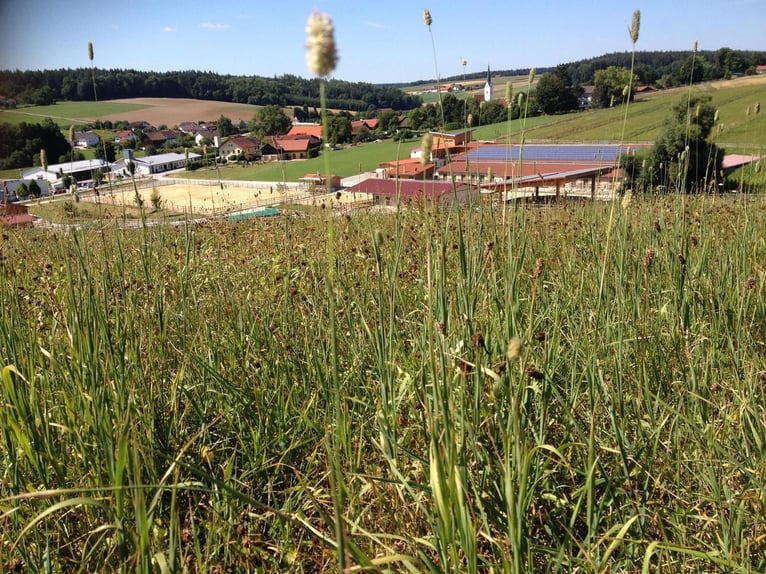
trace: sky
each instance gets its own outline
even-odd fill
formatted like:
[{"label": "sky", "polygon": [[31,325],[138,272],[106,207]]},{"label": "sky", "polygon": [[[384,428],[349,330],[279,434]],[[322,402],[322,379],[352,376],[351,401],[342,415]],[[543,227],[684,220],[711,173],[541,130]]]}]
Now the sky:
[{"label": "sky", "polygon": [[[284,74],[311,77],[305,62],[306,22],[313,10],[328,14],[333,20],[340,62],[331,77],[341,80],[376,83],[407,83],[485,71],[488,67],[497,70],[545,67],[632,49],[628,30],[634,10],[641,9],[641,25],[636,50],[691,50],[696,40],[700,50],[716,50],[722,47],[747,50],[766,50],[766,0],[525,0],[476,0],[424,3],[401,0],[185,0],[66,0],[0,0],[0,70],[35,70],[89,67],[87,42],[93,42],[95,67],[148,71],[201,70],[224,74],[274,77]],[[423,8],[429,8],[433,20],[430,33],[423,20]]]}]

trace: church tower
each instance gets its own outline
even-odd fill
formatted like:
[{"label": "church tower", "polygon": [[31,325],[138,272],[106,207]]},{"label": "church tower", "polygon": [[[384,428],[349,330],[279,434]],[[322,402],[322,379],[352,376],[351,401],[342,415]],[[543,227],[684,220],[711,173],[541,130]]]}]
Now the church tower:
[{"label": "church tower", "polygon": [[487,76],[486,81],[484,87],[484,101],[487,102],[492,100],[492,90],[493,90],[492,86],[491,75],[489,65],[488,67]]}]

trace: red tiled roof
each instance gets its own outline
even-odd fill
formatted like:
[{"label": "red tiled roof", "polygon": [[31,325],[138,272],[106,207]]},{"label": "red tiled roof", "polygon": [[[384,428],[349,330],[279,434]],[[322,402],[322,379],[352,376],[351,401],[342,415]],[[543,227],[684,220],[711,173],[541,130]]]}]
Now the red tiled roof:
[{"label": "red tiled roof", "polygon": [[293,125],[287,133],[288,136],[301,135],[312,135],[320,139],[322,138],[322,126],[319,124],[314,124],[310,125]]},{"label": "red tiled roof", "polygon": [[296,152],[307,151],[311,144],[311,140],[308,138],[277,138],[276,142],[277,146],[286,152]]},{"label": "red tiled roof", "polygon": [[405,198],[420,197],[428,197],[435,198],[453,192],[453,183],[438,181],[406,180],[369,178],[346,190],[349,193],[368,193],[374,195],[380,195],[397,196]]},{"label": "red tiled roof", "polygon": [[245,150],[258,150],[258,141],[254,138],[247,137],[243,136],[234,136],[227,140],[237,145],[240,149]]}]

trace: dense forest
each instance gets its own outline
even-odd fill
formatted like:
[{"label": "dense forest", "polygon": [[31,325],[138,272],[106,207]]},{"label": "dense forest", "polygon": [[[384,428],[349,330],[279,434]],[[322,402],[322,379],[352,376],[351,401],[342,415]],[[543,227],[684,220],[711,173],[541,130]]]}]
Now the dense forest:
[{"label": "dense forest", "polygon": [[[271,78],[252,76],[233,76],[193,70],[162,73],[120,69],[99,69],[79,68],[39,71],[0,71],[0,95],[25,104],[46,105],[62,100],[75,101],[94,101],[94,78],[96,89],[95,95],[99,100],[144,97],[189,98],[261,105],[320,107],[319,80],[287,75]],[[330,80],[327,85],[327,107],[363,112],[381,109],[409,110],[420,106],[422,102],[419,97],[409,95],[394,87],[337,80]]]},{"label": "dense forest", "polygon": [[[741,51],[724,47],[714,51],[636,51],[635,72],[641,82],[667,88],[688,83],[693,72],[693,82],[727,79],[739,75],[753,74],[757,65],[766,64],[766,51]],[[612,67],[630,68],[632,52],[618,52],[587,59],[561,64],[574,85],[588,85],[593,83],[595,72]],[[486,77],[486,71],[443,78],[442,82],[459,82],[465,80],[478,80]],[[494,76],[525,76],[530,72],[529,68],[491,70]],[[433,82],[432,78],[405,84],[387,84],[392,87],[402,87],[408,85]],[[539,67],[535,70],[538,74],[555,72],[557,67]]]}]

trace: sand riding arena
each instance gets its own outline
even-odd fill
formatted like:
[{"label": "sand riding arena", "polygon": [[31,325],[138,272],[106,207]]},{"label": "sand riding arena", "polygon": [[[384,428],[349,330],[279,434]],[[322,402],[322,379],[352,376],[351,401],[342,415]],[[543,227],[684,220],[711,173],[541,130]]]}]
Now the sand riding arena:
[{"label": "sand riding arena", "polygon": [[[288,204],[329,205],[336,207],[350,206],[363,198],[342,194],[313,193],[306,184],[290,182],[281,183],[277,182],[216,181],[174,178],[138,179],[133,187],[132,182],[123,183],[110,189],[103,184],[98,201],[103,204],[118,206],[136,204],[136,188],[146,207],[153,207],[152,196],[158,198],[163,208],[173,212],[186,213],[203,216],[217,216],[270,206],[275,207]],[[94,202],[96,197],[88,197]]]}]

